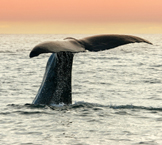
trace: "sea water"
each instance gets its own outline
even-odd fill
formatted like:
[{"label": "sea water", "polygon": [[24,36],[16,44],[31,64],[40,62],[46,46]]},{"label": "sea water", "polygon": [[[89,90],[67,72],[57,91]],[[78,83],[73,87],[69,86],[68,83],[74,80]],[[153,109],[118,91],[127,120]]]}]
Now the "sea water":
[{"label": "sea water", "polygon": [[29,54],[32,48],[37,44],[44,41],[62,40],[64,38],[69,37],[82,38],[91,35],[78,35],[71,35],[0,35],[0,124],[0,144],[17,145],[24,145],[28,144],[35,145],[53,144],[70,145],[107,145],[148,144],[153,145],[162,144],[162,35],[135,35],[146,39],[154,44],[152,45],[142,43],[130,44],[118,47],[110,50],[98,52],[88,52],[75,54],[74,58],[72,76],[72,92],[73,104],[68,106],[61,104],[50,107],[41,105],[32,105],[31,103],[36,95],[42,81],[47,61],[51,54],[43,54],[37,57],[30,59]]}]

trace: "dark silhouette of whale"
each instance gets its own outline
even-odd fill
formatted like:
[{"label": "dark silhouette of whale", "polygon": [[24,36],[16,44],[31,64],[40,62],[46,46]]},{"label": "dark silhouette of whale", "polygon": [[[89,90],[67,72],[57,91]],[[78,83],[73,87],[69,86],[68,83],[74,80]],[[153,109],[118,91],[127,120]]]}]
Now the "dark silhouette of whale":
[{"label": "dark silhouette of whale", "polygon": [[87,51],[91,51],[95,52],[100,51],[111,49],[119,46],[131,43],[137,43],[144,42],[149,44],[153,44],[152,43],[146,40],[139,37],[128,35],[98,35],[94,36],[86,37],[82,39],[77,39],[70,37],[66,38],[62,41],[58,41],[44,42],[39,44],[34,47],[30,53],[30,57],[34,57],[37,56],[42,53],[53,53],[50,57],[47,63],[46,69],[42,83],[34,100],[33,99],[33,104],[42,104],[46,105],[63,103],[66,104],[71,104],[72,102],[72,98],[71,77],[72,69],[73,57],[75,53]]}]

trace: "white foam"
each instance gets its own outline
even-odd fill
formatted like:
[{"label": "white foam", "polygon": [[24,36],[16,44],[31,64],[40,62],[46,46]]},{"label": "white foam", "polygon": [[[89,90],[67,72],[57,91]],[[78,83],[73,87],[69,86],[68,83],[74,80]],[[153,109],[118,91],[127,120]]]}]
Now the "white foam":
[{"label": "white foam", "polygon": [[66,105],[62,102],[58,104],[52,104],[54,103],[50,104],[50,106],[57,107],[61,107]]}]

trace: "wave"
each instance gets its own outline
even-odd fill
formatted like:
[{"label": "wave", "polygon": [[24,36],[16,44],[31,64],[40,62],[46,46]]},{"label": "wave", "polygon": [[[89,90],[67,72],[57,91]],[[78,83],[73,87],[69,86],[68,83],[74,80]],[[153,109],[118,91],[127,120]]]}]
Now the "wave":
[{"label": "wave", "polygon": [[[65,110],[74,110],[83,109],[87,108],[85,109],[90,109],[97,110],[109,108],[107,109],[113,109],[117,110],[117,109],[121,110],[122,108],[122,110],[127,109],[132,110],[130,109],[141,110],[145,110],[158,111],[162,111],[162,107],[150,107],[152,106],[148,107],[144,106],[128,105],[104,105],[95,103],[81,102],[77,102],[75,103],[70,105],[66,105],[62,104],[56,105],[54,104],[50,106],[44,105],[27,104],[23,105],[13,104],[9,104],[6,106],[12,107],[19,110],[20,109],[28,109],[33,110],[37,109],[38,110],[38,109],[43,111],[44,110],[52,109],[53,110],[57,110],[55,111],[60,110],[58,111]],[[24,111],[24,114],[28,114],[29,113]],[[37,111],[36,110],[35,113],[39,113],[41,112]],[[34,112],[31,112],[32,115]],[[20,113],[22,113],[21,110]]]},{"label": "wave", "polygon": [[0,50],[0,53],[10,53],[8,54],[12,53],[25,52],[29,53],[30,50],[26,49],[15,49],[11,50]]}]

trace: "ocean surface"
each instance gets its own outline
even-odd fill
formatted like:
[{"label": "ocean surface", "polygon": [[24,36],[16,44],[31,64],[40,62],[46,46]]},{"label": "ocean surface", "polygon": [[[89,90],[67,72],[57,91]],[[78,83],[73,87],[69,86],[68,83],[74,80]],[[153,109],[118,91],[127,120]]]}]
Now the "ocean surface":
[{"label": "ocean surface", "polygon": [[61,40],[66,37],[70,37],[81,38],[90,35],[78,35],[71,35],[0,35],[0,144],[5,145],[64,145],[136,145],[140,144],[149,145],[162,145],[162,35],[157,35],[153,34],[149,35],[135,35],[146,39],[153,43],[153,45],[142,43],[130,44],[118,47],[110,50],[99,52],[88,52],[75,54],[74,59],[72,75],[73,103],[67,107],[62,104],[51,107],[47,106],[31,104],[36,95],[42,81],[47,60],[51,54],[43,54],[37,57],[30,59],[29,54],[32,48],[37,44],[44,41]]}]

